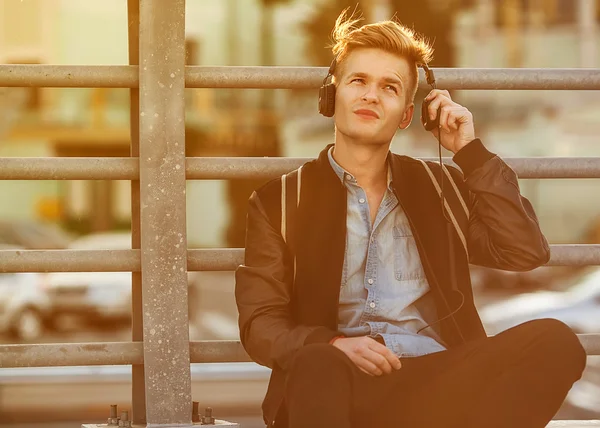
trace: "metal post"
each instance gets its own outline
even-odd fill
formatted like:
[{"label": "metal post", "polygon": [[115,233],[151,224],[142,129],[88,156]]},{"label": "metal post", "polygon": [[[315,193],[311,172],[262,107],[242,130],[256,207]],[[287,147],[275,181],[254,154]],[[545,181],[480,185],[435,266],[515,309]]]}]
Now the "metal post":
[{"label": "metal post", "polygon": [[154,426],[191,425],[192,406],[190,368],[187,281],[186,205],[184,96],[185,48],[185,0],[144,0],[140,5],[140,152],[141,262],[143,297],[143,318],[147,424]]},{"label": "metal post", "polygon": [[[133,424],[146,424],[146,411],[144,365],[135,363],[132,367],[132,418]],[[143,342],[142,282],[141,272],[132,272],[132,341],[137,342]],[[139,0],[128,0],[128,24],[129,58],[129,65],[139,65]],[[140,184],[138,175],[131,183],[131,217],[132,249],[139,249],[141,244],[140,221]],[[130,150],[131,157],[139,158],[139,88],[131,88],[130,93],[130,137],[131,141]]]}]

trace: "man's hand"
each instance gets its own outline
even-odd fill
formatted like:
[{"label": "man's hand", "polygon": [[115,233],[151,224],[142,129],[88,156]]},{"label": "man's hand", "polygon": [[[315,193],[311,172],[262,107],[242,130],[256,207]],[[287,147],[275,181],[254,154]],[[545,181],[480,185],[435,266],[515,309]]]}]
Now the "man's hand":
[{"label": "man's hand", "polygon": [[[440,120],[441,134],[441,145],[455,154],[466,145],[475,139],[475,135],[473,117],[470,111],[466,108],[452,101],[450,94],[447,90],[434,89],[427,95],[426,100],[431,100],[428,109],[430,119],[433,120],[437,117],[438,110],[441,106]],[[438,128],[431,131],[439,140],[438,132]]]},{"label": "man's hand", "polygon": [[345,353],[358,368],[369,375],[378,376],[391,373],[393,370],[397,370],[401,368],[401,363],[399,358],[394,354],[384,345],[369,337],[362,337],[340,338],[334,341],[333,345]]}]

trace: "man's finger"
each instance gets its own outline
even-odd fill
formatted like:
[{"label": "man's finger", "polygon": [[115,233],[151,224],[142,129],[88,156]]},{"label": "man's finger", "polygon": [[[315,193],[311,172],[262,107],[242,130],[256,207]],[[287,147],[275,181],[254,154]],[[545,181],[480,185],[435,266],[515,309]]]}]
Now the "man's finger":
[{"label": "man's finger", "polygon": [[436,119],[437,118],[438,110],[441,105],[441,100],[436,97],[431,102],[428,107],[428,111],[429,119],[432,121]]},{"label": "man's finger", "polygon": [[363,357],[367,360],[372,363],[376,366],[384,373],[388,374],[392,372],[392,367],[386,358],[379,352],[377,352],[370,348],[367,348],[363,353]]},{"label": "man's finger", "polygon": [[374,376],[373,374],[368,372],[368,371],[357,365],[357,368],[366,374],[370,376]]},{"label": "man's finger", "polygon": [[375,340],[372,349],[376,352],[384,357],[393,369],[397,370],[401,368],[401,363],[399,358],[390,350],[384,345],[376,341]]},{"label": "man's finger", "polygon": [[402,365],[399,357],[398,357],[390,350],[386,348],[387,352],[384,355],[387,359],[391,365],[393,369],[398,370],[402,367]]},{"label": "man's finger", "polygon": [[425,100],[430,100],[436,98],[437,96],[441,96],[443,97],[451,100],[451,97],[449,91],[445,90],[438,89],[434,89],[429,92],[429,93],[425,98]]},{"label": "man's finger", "polygon": [[440,127],[445,130],[445,131],[450,132],[450,123],[451,111],[451,107],[446,106],[441,109],[440,118]]},{"label": "man's finger", "polygon": [[466,109],[462,107],[457,107],[451,111],[450,116],[448,120],[450,126],[457,130],[461,124],[466,123],[470,120],[470,112]]},{"label": "man's finger", "polygon": [[373,376],[379,376],[383,374],[382,370],[374,364],[360,355],[356,355],[356,359],[354,362],[358,368]]}]

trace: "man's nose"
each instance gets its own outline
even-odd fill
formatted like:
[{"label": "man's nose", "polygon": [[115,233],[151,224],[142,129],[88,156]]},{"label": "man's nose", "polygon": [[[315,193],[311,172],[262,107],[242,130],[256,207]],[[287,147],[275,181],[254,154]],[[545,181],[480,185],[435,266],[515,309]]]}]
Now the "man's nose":
[{"label": "man's nose", "polygon": [[375,85],[366,85],[364,94],[363,95],[362,99],[365,101],[370,103],[378,101],[378,97],[377,88]]}]

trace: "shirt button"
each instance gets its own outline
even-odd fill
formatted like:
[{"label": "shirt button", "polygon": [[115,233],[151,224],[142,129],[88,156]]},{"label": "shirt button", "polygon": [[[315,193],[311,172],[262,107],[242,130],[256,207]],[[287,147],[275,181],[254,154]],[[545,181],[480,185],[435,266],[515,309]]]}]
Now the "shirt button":
[{"label": "shirt button", "polygon": [[374,282],[374,280],[372,279],[368,279],[368,283],[371,284],[375,283]]},{"label": "shirt button", "polygon": [[371,302],[369,306],[372,308],[375,308],[376,304],[373,302]]},{"label": "shirt button", "polygon": [[351,181],[352,180],[352,176],[348,174],[347,173],[346,178],[347,180]]},{"label": "shirt button", "polygon": [[360,198],[359,201],[361,204],[365,203],[365,199],[364,198]]}]

